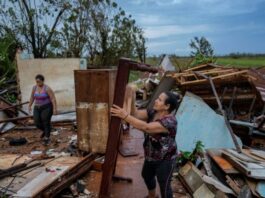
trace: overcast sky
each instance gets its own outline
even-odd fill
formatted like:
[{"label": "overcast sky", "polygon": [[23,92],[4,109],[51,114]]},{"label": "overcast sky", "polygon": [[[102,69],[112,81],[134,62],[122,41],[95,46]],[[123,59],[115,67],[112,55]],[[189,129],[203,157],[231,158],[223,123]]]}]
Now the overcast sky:
[{"label": "overcast sky", "polygon": [[183,55],[189,55],[190,51],[189,44],[191,39],[195,36],[205,36],[213,45],[216,54],[221,55],[227,54],[233,52],[265,53],[265,0],[115,0],[127,13],[132,15],[138,25],[142,27],[148,40],[147,42],[148,52],[149,55],[158,55],[164,53]]}]

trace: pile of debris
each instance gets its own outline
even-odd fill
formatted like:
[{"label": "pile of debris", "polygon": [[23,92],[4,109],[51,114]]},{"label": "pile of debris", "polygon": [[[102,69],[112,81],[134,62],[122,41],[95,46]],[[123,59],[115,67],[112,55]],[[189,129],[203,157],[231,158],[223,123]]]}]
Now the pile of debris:
[{"label": "pile of debris", "polygon": [[[188,69],[178,73],[170,73],[165,75],[175,80],[174,86],[183,96],[183,98],[176,115],[178,122],[178,131],[176,139],[179,150],[183,153],[192,152],[195,143],[199,141],[203,142],[206,150],[203,158],[199,157],[197,161],[193,163],[189,162],[180,167],[179,178],[182,183],[193,197],[263,197],[265,196],[264,176],[265,166],[265,143],[264,139],[265,133],[264,126],[265,100],[265,68],[253,69],[238,69],[225,67],[212,64],[204,64]],[[198,164],[201,159],[203,167],[193,165]]]},{"label": "pile of debris", "polygon": [[[79,178],[90,169],[96,156],[92,154],[88,155],[85,157],[75,157],[68,155],[60,155],[56,156],[52,155],[35,155],[34,157],[27,155],[1,154],[2,159],[0,163],[0,184],[1,196],[8,195],[14,197],[35,197],[40,195],[46,197],[53,197],[59,193],[63,190],[72,185]],[[69,189],[74,189],[75,185],[81,186],[80,182],[78,182]],[[83,189],[78,191],[81,193],[85,193],[85,187]],[[76,195],[76,188],[73,193]],[[82,186],[85,186],[83,183]]]},{"label": "pile of debris", "polygon": [[[188,69],[178,73],[169,74],[167,75],[175,79],[176,85],[182,94],[184,94],[188,91],[202,98],[211,108],[220,112],[220,105],[217,98],[218,96],[222,107],[231,123],[235,133],[240,137],[245,145],[265,148],[265,143],[261,144],[260,141],[265,135],[265,131],[263,128],[265,108],[265,68],[255,69],[238,69],[225,67],[212,64],[205,64]],[[213,85],[216,92],[214,94]]]},{"label": "pile of debris", "polygon": [[243,149],[241,154],[232,149],[209,149],[206,151],[208,159],[203,162],[204,167],[200,169],[190,162],[186,163],[183,167],[180,168],[179,174],[179,178],[191,195],[198,198],[203,197],[240,197],[244,198],[255,197],[265,197],[265,191],[264,175],[265,167],[265,153],[264,151],[249,149]]},{"label": "pile of debris", "polygon": [[[29,102],[21,102],[17,104],[10,103],[4,98],[0,96],[0,131],[1,135],[0,168],[0,190],[3,195],[22,197],[33,197],[38,196],[53,197],[62,192],[61,197],[92,197],[98,195],[107,195],[112,188],[114,194],[120,192],[121,188],[133,189],[131,176],[135,175],[134,171],[137,167],[136,186],[141,184],[138,179],[143,160],[143,153],[139,151],[143,138],[142,133],[133,129],[127,135],[123,133],[120,126],[126,125],[117,118],[109,117],[109,109],[112,103],[126,107],[128,112],[132,111],[135,102],[141,107],[151,108],[159,94],[165,91],[174,90],[181,93],[183,97],[176,113],[178,123],[176,140],[180,154],[188,159],[185,163],[180,164],[179,172],[172,175],[178,175],[178,179],[173,186],[178,186],[182,183],[191,196],[198,198],[205,197],[265,197],[265,143],[264,139],[265,133],[264,123],[265,119],[265,69],[238,69],[209,64],[197,66],[180,72],[172,71],[165,72],[161,79],[158,74],[146,76],[147,82],[142,90],[138,90],[138,102],[134,97],[134,89],[125,89],[131,69],[146,72],[160,72],[159,70],[125,59],[121,59],[118,69],[94,69],[69,71],[69,75],[74,73],[74,78],[69,87],[75,87],[75,99],[70,98],[69,107],[70,110],[75,100],[76,110],[53,116],[52,122],[55,129],[52,133],[52,145],[48,148],[41,145],[38,139],[32,117],[21,107]],[[95,178],[88,176],[87,181],[82,177],[91,169],[97,170]],[[204,147],[204,151],[200,155],[194,152],[194,148],[198,142]],[[96,194],[92,194],[85,188],[94,185],[97,190]],[[118,185],[112,180],[127,182],[130,187],[123,184]],[[19,137],[21,145],[10,145],[11,141],[16,142]],[[185,190],[172,189],[174,192],[186,194]],[[138,191],[146,190],[143,184]],[[64,90],[63,97],[67,95],[69,91]],[[63,90],[54,90],[60,94]],[[23,95],[27,95],[28,88]],[[60,107],[64,107],[63,101]],[[124,102],[125,97],[128,101]]]}]

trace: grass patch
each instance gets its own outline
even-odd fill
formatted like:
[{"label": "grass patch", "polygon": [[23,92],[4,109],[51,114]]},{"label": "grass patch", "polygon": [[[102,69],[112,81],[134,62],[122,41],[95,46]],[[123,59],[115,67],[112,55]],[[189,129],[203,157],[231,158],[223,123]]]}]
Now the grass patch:
[{"label": "grass patch", "polygon": [[[253,56],[247,57],[249,56],[245,56],[243,57],[239,57],[235,58],[229,57],[217,57],[217,59],[216,64],[233,67],[244,68],[258,67],[265,66],[265,56],[256,56],[258,57]],[[176,66],[176,68],[180,68],[182,70],[188,69],[193,58],[187,57],[172,57],[171,60],[172,64]],[[146,60],[146,64],[152,65],[153,66],[157,66],[160,62],[160,57],[147,57]],[[130,82],[138,80],[141,76],[141,72],[135,71],[131,71],[129,80]]]},{"label": "grass patch", "polygon": [[223,57],[218,57],[217,60],[216,64],[219,64],[227,66],[244,67],[244,68],[255,67],[265,66],[265,57],[241,57],[237,58]]}]

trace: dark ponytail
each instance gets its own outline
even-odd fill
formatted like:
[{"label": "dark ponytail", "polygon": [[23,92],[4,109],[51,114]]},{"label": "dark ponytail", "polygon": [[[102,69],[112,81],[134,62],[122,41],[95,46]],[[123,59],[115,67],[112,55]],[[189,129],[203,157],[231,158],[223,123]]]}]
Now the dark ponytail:
[{"label": "dark ponytail", "polygon": [[169,112],[170,113],[178,108],[180,99],[180,96],[169,91],[165,92],[164,92],[167,97],[167,99],[165,101],[165,105],[168,105],[169,103],[169,107],[170,106],[168,110]]}]

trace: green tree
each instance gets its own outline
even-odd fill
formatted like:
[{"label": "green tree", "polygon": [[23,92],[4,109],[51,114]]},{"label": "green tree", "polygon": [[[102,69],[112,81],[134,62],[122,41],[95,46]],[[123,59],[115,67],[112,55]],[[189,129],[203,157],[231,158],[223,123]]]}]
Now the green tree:
[{"label": "green tree", "polygon": [[47,50],[60,23],[62,21],[64,12],[69,8],[69,2],[65,0],[40,0],[42,1],[34,0],[14,0],[4,1],[0,0],[0,23],[1,33],[4,34],[17,35],[17,37],[24,45],[23,47],[27,49],[32,52],[35,58],[42,58],[47,56]]},{"label": "green tree", "polygon": [[194,37],[194,40],[191,40],[190,46],[192,50],[191,52],[191,56],[194,57],[194,60],[192,64],[195,65],[208,63],[212,63],[216,61],[215,54],[214,56],[214,51],[210,42],[204,37],[198,38],[200,37]]},{"label": "green tree", "polygon": [[14,40],[12,36],[8,35],[4,35],[1,39],[0,37],[0,85],[2,85],[6,82],[5,81],[10,79],[10,78],[14,77],[15,71],[15,66],[14,61],[15,57],[16,49],[19,45],[16,40]]},{"label": "green tree", "polygon": [[23,47],[33,53],[35,58],[54,57],[89,57],[90,64],[95,65],[116,65],[120,57],[124,56],[130,58],[137,58],[144,63],[146,54],[145,40],[142,29],[136,25],[136,23],[131,16],[127,16],[124,10],[118,6],[118,4],[111,0],[77,0],[73,1],[69,0],[11,0],[4,1],[0,0],[0,35],[7,34],[13,35],[14,38],[18,38],[24,45]]},{"label": "green tree", "polygon": [[131,58],[138,57],[140,61],[145,62],[145,53],[146,49],[145,44],[145,40],[142,29],[137,26],[135,20],[133,20],[131,16],[127,16],[124,10],[118,6],[115,2],[109,0],[101,1],[91,1],[79,0],[72,4],[72,9],[66,12],[67,18],[62,29],[62,33],[58,36],[58,40],[61,40],[63,48],[63,54],[74,57],[88,56],[90,64],[95,65],[116,65],[119,58],[123,56]]}]

